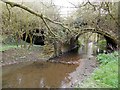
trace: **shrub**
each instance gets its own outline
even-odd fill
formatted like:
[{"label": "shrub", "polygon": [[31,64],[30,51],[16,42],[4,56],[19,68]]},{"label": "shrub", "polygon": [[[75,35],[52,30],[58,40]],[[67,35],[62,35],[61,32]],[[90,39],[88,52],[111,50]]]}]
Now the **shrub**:
[{"label": "shrub", "polygon": [[100,40],[98,43],[98,48],[99,46],[100,50],[105,50],[106,46],[106,40]]},{"label": "shrub", "polygon": [[79,85],[76,87],[85,88],[118,88],[118,56],[119,58],[118,52],[113,52],[115,53],[105,54],[99,54],[97,57],[98,61],[101,63],[99,67],[95,70],[91,76],[81,84],[77,84]]}]

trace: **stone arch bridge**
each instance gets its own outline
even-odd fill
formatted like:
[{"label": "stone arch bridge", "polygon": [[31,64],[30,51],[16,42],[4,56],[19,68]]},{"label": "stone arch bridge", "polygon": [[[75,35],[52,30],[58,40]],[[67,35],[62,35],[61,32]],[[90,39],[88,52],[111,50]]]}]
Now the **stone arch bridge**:
[{"label": "stone arch bridge", "polygon": [[[69,45],[66,45],[68,46],[66,51],[64,52],[69,51],[70,51],[74,49],[78,46],[77,43],[78,43],[78,39],[82,34],[90,32],[95,33],[97,33],[103,36],[104,36],[105,39],[107,43],[106,46],[106,51],[109,52],[113,51],[118,49],[118,45],[120,44],[118,37],[119,39],[118,35],[118,31],[117,33],[110,32],[112,31],[108,32],[104,30],[104,31],[99,29],[91,28],[83,28],[85,29],[81,30],[81,32],[75,36],[72,36],[69,42]],[[66,46],[65,44],[64,42],[63,47]]]},{"label": "stone arch bridge", "polygon": [[[67,43],[63,41],[58,40],[56,39],[53,44],[54,44],[54,55],[57,56],[58,56],[63,53],[77,49],[79,47],[78,44],[78,38],[85,33],[91,32],[93,33],[97,33],[103,36],[104,36],[104,39],[105,37],[107,43],[106,46],[106,51],[109,52],[113,51],[118,49],[118,46],[120,42],[119,41],[118,36],[119,35],[108,32],[98,29],[92,28],[85,28],[81,30],[81,32],[76,35],[72,35],[68,40]],[[35,42],[32,44],[38,43],[38,45],[42,45],[44,44],[44,40],[40,38],[42,38],[42,36],[34,36],[34,33],[33,36]],[[30,44],[30,39],[29,37],[25,40],[28,41]],[[36,34],[39,30],[38,28],[37,32],[35,28]],[[23,33],[23,37],[25,37],[24,35]]]}]

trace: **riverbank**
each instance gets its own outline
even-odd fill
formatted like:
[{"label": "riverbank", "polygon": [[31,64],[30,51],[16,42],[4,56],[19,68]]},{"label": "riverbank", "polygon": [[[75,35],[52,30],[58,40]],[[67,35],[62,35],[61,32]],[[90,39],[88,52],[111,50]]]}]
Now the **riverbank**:
[{"label": "riverbank", "polygon": [[[59,63],[68,65],[73,64],[71,65],[76,65],[78,66],[73,72],[69,74],[67,78],[68,78],[70,82],[69,83],[65,83],[60,87],[73,88],[74,88],[74,85],[78,82],[76,81],[82,82],[89,76],[91,75],[93,71],[97,68],[98,64],[96,61],[96,58],[94,57],[88,58],[85,56],[83,57],[78,54],[74,53],[70,54],[67,54],[57,58],[53,59],[53,62],[51,61],[48,62],[55,63]],[[10,49],[2,52],[2,66],[11,65],[11,64],[15,65],[16,64],[21,64],[19,63],[23,62],[35,61],[33,62],[41,61],[45,61],[45,63],[47,59],[48,61],[48,56],[46,56],[39,52],[42,52],[42,50],[27,50],[23,48],[21,50],[21,48],[19,49]],[[83,58],[85,59],[82,59]],[[61,72],[62,74],[62,71]]]},{"label": "riverbank", "polygon": [[97,57],[98,62],[99,60],[100,65],[97,69],[96,67],[96,71],[95,69],[94,72],[87,78],[82,83],[78,81],[74,86],[77,88],[118,88],[118,59],[119,55],[117,51],[115,51],[115,52],[107,54],[99,54]]},{"label": "riverbank", "polygon": [[86,81],[86,77],[87,79],[99,65],[98,62],[97,62],[95,57],[90,57],[92,58],[87,59],[89,58],[83,59],[80,60],[80,64],[76,69],[74,72],[70,73],[69,78],[70,78],[70,82],[66,84],[63,85],[62,88],[80,88],[76,86],[78,83],[82,83],[85,79]]},{"label": "riverbank", "polygon": [[[8,65],[15,64],[22,62],[35,61],[44,61],[48,60],[51,55],[52,55],[50,51],[52,50],[49,50],[49,52],[46,52],[45,47],[44,48],[41,46],[34,46],[29,49],[21,47],[23,48],[19,47],[21,46],[17,47],[17,46],[14,48],[4,48],[7,46],[3,46],[1,50],[2,50],[1,53],[2,57],[1,61],[0,61],[2,66]],[[9,47],[11,47],[10,45]]]}]

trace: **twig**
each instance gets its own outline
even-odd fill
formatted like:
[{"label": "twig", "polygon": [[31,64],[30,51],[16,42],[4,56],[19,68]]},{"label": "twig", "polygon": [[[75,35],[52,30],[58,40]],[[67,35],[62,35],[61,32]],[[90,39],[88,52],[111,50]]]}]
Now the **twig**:
[{"label": "twig", "polygon": [[25,6],[12,2],[11,2],[7,0],[0,0],[2,1],[7,4],[8,4],[12,7],[16,7],[15,6],[23,9],[27,11],[32,14],[33,14],[41,18],[41,17],[55,24],[57,24],[61,26],[67,30],[71,33],[73,33],[71,31],[68,27],[63,25],[62,23],[54,21],[47,17],[42,15],[43,14],[40,14],[36,12]]},{"label": "twig", "polygon": [[70,2],[68,3],[72,4],[75,8],[78,8],[76,5]]},{"label": "twig", "polygon": [[108,12],[111,17],[116,23],[120,28],[120,25],[113,15],[111,14],[109,6],[109,3],[105,2],[107,9]]},{"label": "twig", "polygon": [[93,4],[88,0],[88,4],[92,6],[93,6],[95,12],[96,8],[96,5]]},{"label": "twig", "polygon": [[89,0],[83,5],[79,7],[83,7],[87,5],[87,4],[91,5],[94,9],[95,11],[96,9],[96,7],[97,5],[92,4]]}]

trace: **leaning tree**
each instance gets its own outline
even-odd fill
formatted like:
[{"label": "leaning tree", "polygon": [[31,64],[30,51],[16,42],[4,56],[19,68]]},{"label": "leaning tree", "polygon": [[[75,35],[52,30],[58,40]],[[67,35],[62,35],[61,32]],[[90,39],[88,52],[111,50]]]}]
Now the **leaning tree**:
[{"label": "leaning tree", "polygon": [[[25,5],[13,2],[11,2],[7,0],[0,0],[6,4],[8,11],[9,14],[7,19],[8,19],[10,23],[10,13],[11,13],[9,8],[8,7],[9,4],[10,8],[17,7],[27,12],[27,13],[31,13],[32,16],[38,17],[38,20],[42,21],[42,25],[43,23],[46,29],[47,29],[49,38],[51,38],[54,46],[54,52],[55,56],[59,55],[62,51],[62,46],[63,46],[67,47],[67,51],[71,50],[73,48],[77,45],[76,38],[81,34],[77,32],[75,28],[74,30],[74,26],[68,24],[64,24],[60,22],[60,19],[56,18],[54,21],[54,17],[49,17],[42,12],[41,14],[40,12],[30,9],[32,8],[29,8]],[[79,14],[87,23],[82,23],[85,24],[88,26],[92,26],[96,28],[101,30],[103,28],[110,30],[110,28],[114,28],[115,27],[105,28],[111,26],[111,24],[109,22],[111,18],[114,22],[116,24],[112,26],[116,26],[115,25],[119,26],[119,24],[116,17],[111,13],[111,7],[113,7],[115,6],[110,3],[106,2],[103,3],[103,2],[95,4],[93,4],[88,0],[84,5],[80,5],[78,10],[76,11],[77,13],[76,17],[79,18]],[[95,12],[91,12],[91,10],[87,9],[90,7],[95,10]],[[94,19],[93,16],[93,15],[96,15]],[[77,22],[79,26],[79,21],[77,21]],[[34,26],[32,22],[31,26]],[[31,20],[31,18],[27,19],[30,20]],[[104,22],[104,18],[106,21]],[[22,24],[18,24],[18,26],[20,25]],[[89,17],[88,18],[88,13],[89,15]],[[85,11],[84,12],[84,13],[81,12]],[[14,21],[13,25],[15,23]],[[85,29],[83,28],[82,28],[83,30]],[[80,10],[83,9],[82,11]],[[90,12],[86,12],[87,11],[88,11]],[[22,21],[21,18],[20,20]],[[101,13],[102,11],[102,15]],[[103,21],[104,23],[103,25]],[[75,24],[74,22],[73,24]],[[24,26],[23,24],[22,26]],[[113,11],[114,13],[114,10]],[[105,19],[106,18],[108,19]],[[106,26],[107,25],[109,26]],[[28,27],[29,29],[29,26]],[[104,31],[103,32],[104,34]]]}]

